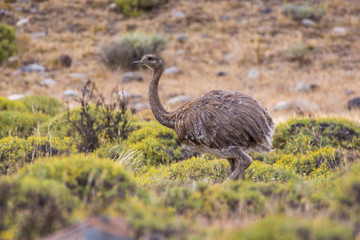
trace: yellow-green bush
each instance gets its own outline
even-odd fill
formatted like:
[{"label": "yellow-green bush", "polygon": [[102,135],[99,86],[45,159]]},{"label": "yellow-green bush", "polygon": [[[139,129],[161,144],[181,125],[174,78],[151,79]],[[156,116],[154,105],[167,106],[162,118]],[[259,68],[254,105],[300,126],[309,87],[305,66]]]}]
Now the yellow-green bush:
[{"label": "yellow-green bush", "polygon": [[0,239],[37,239],[41,236],[47,235],[67,224],[72,211],[78,204],[78,202],[64,184],[58,182],[53,180],[44,179],[40,180],[27,176],[21,179],[15,178],[0,178],[0,211],[1,215],[0,222]]},{"label": "yellow-green bush", "polygon": [[35,130],[43,123],[50,118],[49,116],[44,114],[38,113],[34,113],[15,111],[0,111],[0,139],[9,136],[17,136],[26,138],[34,134]]},{"label": "yellow-green bush", "polygon": [[152,9],[166,3],[169,0],[115,0],[116,5],[117,9],[123,13],[125,15],[129,17],[133,17],[141,15],[144,11]]},{"label": "yellow-green bush", "polygon": [[63,183],[71,190],[72,194],[86,203],[91,203],[94,211],[102,209],[114,200],[120,201],[128,199],[128,197],[135,193],[136,187],[135,183],[128,175],[124,169],[118,165],[106,159],[98,159],[94,157],[86,157],[82,155],[74,155],[64,158],[60,158],[56,157],[51,159],[46,159],[29,166],[18,173],[18,178],[28,177],[30,176],[40,180],[47,179],[55,180]]},{"label": "yellow-green bush", "polygon": [[47,114],[51,116],[55,116],[57,114],[62,112],[65,108],[64,104],[63,104],[58,100],[55,98],[47,96],[28,96],[18,100],[23,103],[30,112],[37,112]]},{"label": "yellow-green bush", "polygon": [[217,235],[214,239],[243,240],[261,240],[265,239],[270,240],[277,240],[281,239],[292,240],[305,240],[303,239],[320,240],[330,239],[347,240],[354,239],[354,235],[352,229],[345,225],[343,225],[325,218],[321,218],[313,220],[303,219],[281,216],[269,216],[246,228],[239,229]]},{"label": "yellow-green bush", "polygon": [[147,164],[151,165],[168,164],[186,159],[190,157],[194,156],[194,153],[188,151],[181,147],[181,146],[177,139],[175,132],[172,130],[163,126],[156,122],[152,122],[135,131],[130,134],[127,140],[123,142],[124,148],[135,150],[143,154]]},{"label": "yellow-green bush", "polygon": [[311,19],[317,21],[318,21],[326,14],[326,10],[322,8],[309,6],[310,5],[299,5],[293,4],[289,3],[291,4],[284,4],[283,6],[282,13],[286,16],[290,17],[291,18],[295,21],[300,21],[303,19]]},{"label": "yellow-green bush", "polygon": [[26,106],[22,103],[18,101],[9,100],[9,99],[0,96],[0,111],[27,111],[27,110]]},{"label": "yellow-green bush", "polygon": [[342,119],[335,119],[327,118],[314,120],[306,118],[300,119],[292,118],[287,121],[277,126],[275,130],[273,146],[274,148],[291,154],[298,153],[304,153],[315,150],[323,146],[331,146],[336,148],[340,146],[347,149],[360,149],[360,124]]},{"label": "yellow-green bush", "polygon": [[65,154],[68,155],[76,152],[75,146],[71,142],[69,138],[61,139],[55,137],[51,139],[47,137],[30,137],[26,139],[15,137],[9,137],[0,139],[0,175],[7,174],[13,174],[19,169],[26,163],[30,163],[34,161],[34,159],[43,156],[52,156]]},{"label": "yellow-green bush", "polygon": [[16,41],[16,36],[14,28],[6,24],[4,24],[0,23],[0,63],[7,60],[8,58],[12,56],[17,52]]},{"label": "yellow-green bush", "polygon": [[288,155],[284,155],[279,161],[274,164],[275,167],[287,168],[291,171],[295,172],[301,176],[308,176],[312,178],[320,176],[325,176],[337,169],[338,169],[340,165],[345,163],[344,160],[344,155],[340,148],[324,147],[312,152],[308,151],[306,154]]},{"label": "yellow-green bush", "polygon": [[111,67],[115,68],[120,67],[127,69],[135,69],[138,67],[132,61],[140,60],[142,56],[149,53],[158,54],[165,48],[167,42],[166,38],[162,35],[153,33],[133,32],[134,33],[124,33],[118,41],[114,42],[108,44],[103,46],[101,51],[104,59],[107,64]]},{"label": "yellow-green bush", "polygon": [[250,179],[255,182],[269,182],[273,181],[277,182],[281,182],[283,183],[292,180],[296,181],[299,177],[294,172],[293,168],[291,168],[291,165],[276,165],[278,164],[272,165],[257,161],[253,161],[253,162],[250,166],[246,171],[246,178]]}]

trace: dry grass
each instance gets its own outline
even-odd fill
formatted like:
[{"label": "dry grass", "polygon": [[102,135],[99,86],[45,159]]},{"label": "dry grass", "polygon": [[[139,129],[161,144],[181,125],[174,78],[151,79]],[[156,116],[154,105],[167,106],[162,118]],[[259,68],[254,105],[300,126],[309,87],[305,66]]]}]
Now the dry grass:
[{"label": "dry grass", "polygon": [[[52,76],[57,82],[57,87],[46,89],[38,84],[46,77],[36,74],[12,75],[15,69],[4,66],[0,67],[2,74],[0,78],[0,95],[6,96],[17,93],[49,95],[63,99],[62,92],[69,88],[78,88],[83,84],[83,79],[72,79],[68,77],[69,71],[87,74],[105,94],[110,92],[117,83],[127,92],[143,94],[146,98],[150,72],[142,70],[146,81],[127,84],[120,83],[122,71],[112,71],[103,64],[99,52],[102,45],[124,33],[129,26],[136,26],[137,30],[148,31],[156,30],[166,34],[170,41],[168,47],[162,54],[168,66],[176,65],[184,72],[177,76],[163,76],[160,93],[163,103],[172,95],[185,93],[195,97],[213,89],[237,90],[251,95],[263,102],[269,109],[279,101],[288,101],[295,98],[302,98],[317,103],[320,107],[319,115],[328,115],[347,116],[358,119],[356,113],[348,113],[345,102],[356,95],[346,95],[344,90],[349,89],[360,95],[360,41],[358,41],[360,34],[360,2],[353,0],[344,1],[330,0],[319,3],[326,9],[327,13],[315,27],[306,27],[285,17],[281,13],[282,1],[266,1],[262,4],[258,1],[172,1],[157,12],[153,12],[138,18],[128,19],[119,14],[108,10],[109,2],[104,0],[82,1],[62,1],[50,0],[37,5],[40,11],[45,11],[44,15],[10,11],[14,17],[5,19],[8,23],[13,24],[22,17],[30,17],[30,24],[17,28],[21,41],[26,43],[27,47],[21,46],[18,56],[21,62],[33,59],[46,66]],[[283,55],[290,46],[303,42],[309,44],[315,48],[307,57],[308,63],[300,65],[296,62],[291,62]],[[295,93],[295,84],[300,81],[320,84],[320,89],[309,93]],[[69,54],[74,60],[70,69],[61,69],[55,66],[55,60],[61,54]],[[345,37],[334,37],[331,31],[334,26],[343,26],[347,28],[349,34]],[[37,39],[32,39],[26,35],[47,30],[48,36]],[[247,75],[248,69],[256,69],[260,74],[259,79],[248,79]],[[171,13],[172,9],[186,13],[186,19],[175,19]],[[184,44],[176,41],[176,33],[187,33],[188,39]],[[292,112],[272,112],[276,118],[287,118]],[[13,6],[30,9],[31,5],[23,0]],[[216,77],[217,71],[224,71],[228,73],[225,77]],[[268,6],[273,12],[267,15],[260,12]],[[179,49],[186,51],[185,55],[176,54]],[[220,18],[224,13],[228,16],[228,21]],[[229,56],[230,61],[224,61],[224,56]],[[309,1],[315,3],[320,1]]]}]

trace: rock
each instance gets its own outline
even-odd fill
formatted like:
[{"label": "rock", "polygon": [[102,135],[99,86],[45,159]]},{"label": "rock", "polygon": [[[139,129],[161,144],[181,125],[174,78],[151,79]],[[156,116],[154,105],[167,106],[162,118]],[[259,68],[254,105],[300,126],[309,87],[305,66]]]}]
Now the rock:
[{"label": "rock", "polygon": [[224,20],[225,21],[230,19],[228,15],[227,15],[224,14],[220,16],[221,20]]},{"label": "rock", "polygon": [[43,37],[47,36],[47,33],[45,32],[36,32],[34,33],[30,33],[29,36],[34,39],[42,38]]},{"label": "rock", "polygon": [[259,78],[259,74],[260,75],[258,71],[254,69],[250,69],[247,74],[247,77],[251,79],[255,79]]},{"label": "rock", "polygon": [[25,97],[25,95],[21,94],[15,94],[8,96],[8,99],[13,100],[18,100]]},{"label": "rock", "polygon": [[70,56],[66,55],[62,54],[64,55],[60,55],[57,59],[57,62],[63,66],[69,68],[71,66],[72,62],[72,58]]},{"label": "rock", "polygon": [[313,20],[309,19],[302,19],[301,23],[305,26],[310,27],[317,25],[316,24]]},{"label": "rock", "polygon": [[334,27],[332,30],[333,35],[340,36],[346,36],[347,34],[347,29],[344,27]]},{"label": "rock", "polygon": [[345,91],[346,96],[347,95],[351,95],[355,93],[353,90],[347,89]]},{"label": "rock", "polygon": [[356,97],[348,101],[347,106],[349,110],[358,109],[360,109],[360,97]]},{"label": "rock", "polygon": [[45,78],[47,79],[42,80],[40,83],[41,86],[48,87],[52,87],[56,85],[56,81],[50,78]]},{"label": "rock", "polygon": [[172,10],[171,13],[173,17],[180,19],[182,19],[186,17],[186,14],[184,12],[180,11]]},{"label": "rock", "polygon": [[137,102],[144,99],[142,95],[138,94],[131,94],[127,92],[123,91],[119,91],[118,94],[121,98],[126,98],[131,101],[133,102]]},{"label": "rock", "polygon": [[126,83],[134,81],[142,81],[143,79],[142,75],[138,72],[128,72],[124,74],[123,73],[122,82]]},{"label": "rock", "polygon": [[272,107],[273,112],[274,111],[286,110],[289,109],[290,106],[289,103],[288,103],[284,101],[281,101],[277,103]]},{"label": "rock", "polygon": [[188,36],[186,34],[182,33],[178,34],[176,36],[177,41],[181,43],[184,43],[188,38]]},{"label": "rock", "polygon": [[79,92],[71,89],[66,89],[68,90],[65,90],[63,94],[65,98],[66,97],[76,97],[80,96]]},{"label": "rock", "polygon": [[44,72],[45,71],[45,67],[38,64],[30,64],[25,66],[21,68],[20,67],[20,72],[23,73],[41,72]]},{"label": "rock", "polygon": [[310,84],[303,82],[298,82],[295,87],[295,91],[298,92],[309,92],[310,88]]},{"label": "rock", "polygon": [[224,71],[221,71],[217,72],[216,76],[220,77],[228,75],[226,74],[228,73]]},{"label": "rock", "polygon": [[15,68],[18,67],[19,62],[19,58],[17,56],[13,56],[9,58],[8,58],[7,62],[7,66]]},{"label": "rock", "polygon": [[233,53],[228,53],[224,55],[223,60],[225,63],[232,63],[238,60],[239,57],[237,57],[239,56]]},{"label": "rock", "polygon": [[70,78],[77,79],[84,79],[88,78],[88,76],[84,74],[80,73],[71,73],[68,75]]},{"label": "rock", "polygon": [[116,10],[117,5],[116,5],[115,1],[113,4],[112,2],[109,6],[109,9],[112,10]]},{"label": "rock", "polygon": [[20,19],[18,22],[17,20],[16,26],[20,27],[21,26],[29,23],[29,19],[27,18],[24,18]]},{"label": "rock", "polygon": [[183,94],[184,95],[180,95],[170,98],[167,102],[167,104],[172,107],[178,106],[192,99],[190,96]]},{"label": "rock", "polygon": [[182,55],[186,54],[186,51],[182,49],[180,49],[176,52],[178,55]]},{"label": "rock", "polygon": [[136,103],[133,108],[136,112],[139,112],[143,110],[149,109],[151,108],[149,103],[147,102],[145,103]]},{"label": "rock", "polygon": [[273,12],[271,8],[266,8],[260,11],[262,14],[269,14]]},{"label": "rock", "polygon": [[164,74],[169,75],[175,75],[180,73],[180,72],[179,68],[178,68],[174,66],[170,67],[169,67],[165,69]]},{"label": "rock", "polygon": [[304,99],[295,99],[291,101],[289,105],[290,105],[290,109],[296,112],[297,114],[302,115],[312,116],[321,109],[320,108],[318,104],[308,101]]}]

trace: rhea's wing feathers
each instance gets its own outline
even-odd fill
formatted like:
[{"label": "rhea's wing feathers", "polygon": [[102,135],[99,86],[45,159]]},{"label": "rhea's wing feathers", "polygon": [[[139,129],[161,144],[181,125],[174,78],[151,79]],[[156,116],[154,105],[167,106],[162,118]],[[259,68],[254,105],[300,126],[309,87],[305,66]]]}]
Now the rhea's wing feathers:
[{"label": "rhea's wing feathers", "polygon": [[194,100],[179,110],[178,113],[176,130],[179,136],[180,141],[185,140],[191,141],[195,144],[204,145],[210,148],[220,149],[231,146],[238,146],[244,148],[249,148],[258,145],[263,145],[271,127],[272,127],[272,122],[270,117],[257,101],[250,97],[237,92],[213,91],[206,95]]}]

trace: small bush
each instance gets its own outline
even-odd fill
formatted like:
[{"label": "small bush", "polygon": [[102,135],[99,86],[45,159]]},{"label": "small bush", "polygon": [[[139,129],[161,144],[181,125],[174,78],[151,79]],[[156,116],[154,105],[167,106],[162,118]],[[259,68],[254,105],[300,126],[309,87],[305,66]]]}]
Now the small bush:
[{"label": "small bush", "polygon": [[0,139],[9,136],[28,137],[32,135],[38,126],[39,127],[43,123],[49,119],[49,116],[44,114],[38,113],[21,112],[9,111],[0,111]]},{"label": "small bush", "polygon": [[334,222],[327,219],[319,219],[311,220],[279,216],[269,216],[246,228],[231,231],[221,236],[217,236],[216,239],[227,239],[231,240],[235,239],[240,240],[260,240],[264,239],[273,240],[281,239],[294,240],[310,239],[317,240],[330,239],[349,240],[354,238],[352,230],[348,227],[337,222]]},{"label": "small bush", "polygon": [[117,42],[113,42],[105,46],[103,46],[101,51],[106,63],[111,67],[120,67],[133,70],[137,68],[132,62],[138,60],[144,55],[149,53],[158,54],[164,49],[167,42],[163,35],[147,33],[136,32],[134,33],[128,33],[123,35]]},{"label": "small bush", "polygon": [[57,155],[68,154],[76,152],[75,146],[72,145],[69,138],[61,140],[57,138],[50,139],[46,137],[32,137],[25,139],[10,136],[2,139],[0,139],[0,175],[5,174],[13,174],[19,169],[26,163],[32,163],[34,159],[42,156],[53,156]]},{"label": "small bush", "polygon": [[298,180],[299,177],[296,175],[289,165],[272,165],[264,163],[258,161],[254,161],[246,171],[246,178],[250,179],[255,182],[269,182],[273,181],[278,182],[285,183],[291,180]]},{"label": "small bush", "polygon": [[41,236],[47,235],[55,230],[65,226],[68,222],[69,217],[72,211],[77,204],[77,200],[72,195],[65,185],[53,180],[40,180],[30,177],[25,177],[21,179],[13,178],[9,179],[3,178],[0,181],[0,198],[2,213],[0,223],[0,236],[5,235],[12,239],[37,239]]},{"label": "small bush", "polygon": [[284,15],[289,17],[295,21],[300,21],[303,19],[311,19],[315,21],[319,21],[326,13],[325,9],[321,8],[317,8],[306,5],[286,4],[284,6],[283,4],[282,12]]},{"label": "small bush", "polygon": [[274,135],[273,147],[275,148],[291,154],[298,153],[305,153],[309,151],[313,151],[318,149],[322,146],[331,146],[335,148],[339,146],[351,150],[360,150],[360,127],[357,123],[341,119],[333,119],[327,118],[314,120],[305,118],[303,119],[298,119],[292,118],[276,127]]},{"label": "small bush", "polygon": [[15,30],[11,26],[4,24],[0,24],[0,63],[7,60],[10,57],[14,55],[17,51]]},{"label": "small bush", "polygon": [[310,45],[301,43],[301,44],[292,45],[287,49],[286,56],[290,61],[293,61],[304,62],[305,58],[313,49],[314,48]]},{"label": "small bush", "polygon": [[181,147],[181,146],[177,139],[175,132],[172,130],[163,126],[156,122],[152,122],[148,124],[137,130],[132,132],[129,136],[127,141],[123,142],[122,145],[126,148],[130,149],[135,150],[143,154],[144,158],[149,165],[169,164],[173,162],[177,162],[186,159],[195,155],[197,155],[188,151]]},{"label": "small bush", "polygon": [[27,111],[27,110],[26,106],[22,103],[18,101],[9,100],[9,99],[0,96],[0,111]]},{"label": "small bush", "polygon": [[57,114],[62,112],[65,108],[65,107],[61,102],[56,99],[52,97],[44,96],[29,96],[21,99],[19,101],[23,103],[30,112],[47,114],[51,116],[55,116]]},{"label": "small bush", "polygon": [[145,11],[150,10],[159,6],[166,3],[169,0],[115,0],[116,6],[118,10],[122,12],[125,16],[130,17],[135,17],[140,15]]},{"label": "small bush", "polygon": [[72,194],[80,199],[85,203],[91,204],[91,209],[96,212],[103,209],[114,200],[121,201],[127,200],[129,196],[135,192],[136,186],[132,179],[128,175],[125,170],[121,167],[108,160],[100,159],[93,157],[87,157],[80,155],[73,155],[69,157],[63,158],[44,159],[45,160],[29,166],[19,173],[18,174],[19,178],[26,177],[33,177],[40,180],[49,179],[58,181],[63,183],[71,190]]}]

